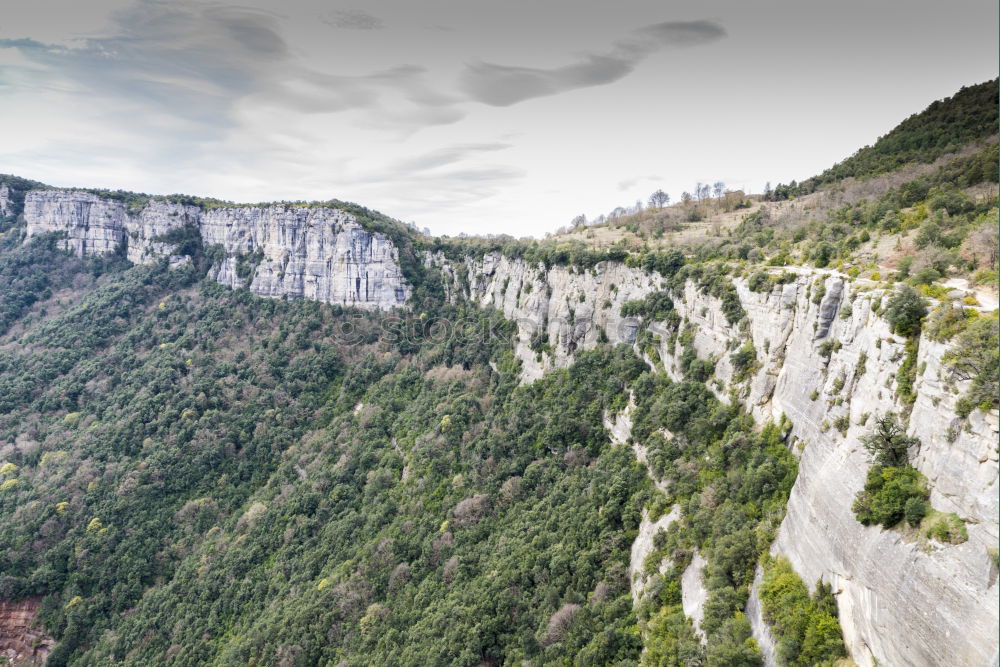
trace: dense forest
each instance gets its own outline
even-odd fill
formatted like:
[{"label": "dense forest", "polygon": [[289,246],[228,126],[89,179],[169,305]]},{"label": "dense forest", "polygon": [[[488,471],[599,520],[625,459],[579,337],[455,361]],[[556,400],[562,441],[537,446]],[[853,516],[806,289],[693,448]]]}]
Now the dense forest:
[{"label": "dense forest", "polygon": [[[15,210],[0,220],[0,600],[39,600],[38,621],[55,642],[48,665],[509,665],[762,665],[746,612],[754,576],[781,665],[835,664],[847,655],[830,586],[801,580],[787,560],[768,556],[799,469],[787,422],[756,424],[735,393],[725,402],[712,382],[718,358],[696,354],[693,325],[674,310],[687,284],[718,300],[725,323],[746,338],[726,351],[738,384],[757,371],[757,355],[733,278],[759,293],[796,279],[789,265],[833,268],[887,290],[883,315],[906,345],[896,390],[903,407],[910,406],[920,336],[956,345],[941,361],[952,376],[973,381],[959,402],[959,416],[997,408],[997,316],[980,312],[977,302],[951,303],[942,282],[958,268],[981,284],[996,283],[997,145],[983,129],[996,124],[996,81],[969,88],[909,119],[876,143],[812,180],[768,193],[774,202],[965,150],[873,197],[847,203],[801,225],[779,225],[765,206],[745,215],[726,237],[680,249],[487,238],[433,239],[363,206],[328,201],[392,240],[413,295],[404,310],[366,312],[304,300],[266,299],[206,279],[218,252],[185,227],[171,237],[194,261],[171,269],[166,260],[134,267],[118,255],[79,258],[61,250],[58,234],[24,238],[23,196],[40,183],[4,176]],[[618,262],[658,274],[659,290],[623,305],[620,315],[641,321],[634,346],[601,343],[527,385],[514,352],[515,324],[462,298],[455,288],[421,253],[465,261],[494,251],[547,269],[557,265],[595,273],[599,262]],[[918,528],[943,544],[961,544],[966,529],[958,518],[931,507],[927,482],[905,455],[914,444],[890,413],[864,442],[873,462],[853,511],[861,524]],[[643,567],[646,591],[633,601],[629,554],[642,521],[677,516],[656,535]],[[682,608],[681,576],[695,559],[704,560],[705,609],[697,627]],[[886,271],[860,251],[873,239],[909,236],[915,245]],[[681,372],[672,380],[659,363],[650,321],[663,324]],[[605,423],[628,406],[632,416],[631,442],[614,444]],[[151,195],[99,191],[134,208],[144,206]],[[169,199],[208,209],[231,203],[176,195]],[[820,280],[810,285],[812,304],[824,299]],[[628,443],[648,453],[640,465]]]},{"label": "dense forest", "polygon": [[[0,358],[3,459],[0,597],[41,597],[40,620],[58,641],[48,664],[503,664],[524,660],[543,663],[636,664],[644,631],[650,635],[646,662],[672,664],[687,653],[715,664],[760,664],[742,611],[755,561],[772,537],[796,472],[777,425],[756,436],[750,418],[716,401],[699,380],[675,384],[651,371],[629,348],[604,345],[531,385],[519,386],[508,323],[489,311],[445,302],[428,286],[418,313],[363,314],[313,302],[262,299],[203,281],[197,263],[170,271],[165,264],[131,267],[116,258],[79,260],[54,249],[52,237],[22,245],[15,227],[3,241],[0,271],[41,276],[38,283],[6,280],[0,288],[5,330]],[[650,442],[654,474],[674,482],[683,517],[657,547],[674,565],[636,613],[629,593],[628,554],[643,508],[653,501],[649,479],[628,448],[611,446],[602,419],[624,408],[631,393],[640,394],[636,437]],[[707,650],[677,614],[678,577],[698,547],[709,553]],[[463,322],[457,335],[437,336],[433,321]],[[644,307],[665,316],[670,299],[655,298]],[[671,444],[654,434],[658,424],[679,434]],[[702,507],[704,492],[713,493],[718,507]],[[711,465],[702,469],[700,451],[713,452]],[[426,286],[439,279],[424,269]]]}]

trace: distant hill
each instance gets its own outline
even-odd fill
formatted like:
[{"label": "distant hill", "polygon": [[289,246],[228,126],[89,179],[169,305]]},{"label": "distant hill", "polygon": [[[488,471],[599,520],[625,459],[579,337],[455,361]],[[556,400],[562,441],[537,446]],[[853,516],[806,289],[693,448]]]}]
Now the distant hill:
[{"label": "distant hill", "polygon": [[964,87],[951,97],[935,101],[923,111],[907,118],[872,145],[861,148],[850,157],[798,185],[785,186],[780,185],[774,190],[778,200],[789,195],[806,194],[825,184],[851,177],[864,178],[891,171],[909,163],[930,163],[946,153],[953,152],[972,141],[989,137],[998,133],[998,79],[968,87]]}]

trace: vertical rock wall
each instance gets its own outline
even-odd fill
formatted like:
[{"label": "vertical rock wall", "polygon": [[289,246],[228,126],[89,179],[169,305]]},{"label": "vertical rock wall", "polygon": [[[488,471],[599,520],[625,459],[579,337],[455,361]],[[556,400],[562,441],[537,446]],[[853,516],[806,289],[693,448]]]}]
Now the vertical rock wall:
[{"label": "vertical rock wall", "polygon": [[[725,399],[733,389],[760,422],[786,415],[792,420],[792,448],[800,457],[799,473],[773,551],[787,556],[804,580],[811,583],[821,578],[834,586],[848,650],[859,664],[997,665],[997,629],[1000,622],[997,571],[989,551],[998,542],[997,413],[974,412],[967,421],[957,420],[953,406],[966,387],[944,378],[940,360],[947,347],[922,338],[909,432],[921,439],[922,447],[910,454],[914,465],[931,480],[931,502],[938,510],[955,512],[967,523],[969,541],[955,545],[904,537],[900,532],[859,524],[850,508],[871,464],[859,441],[877,416],[906,409],[896,396],[895,376],[905,356],[904,343],[872,309],[885,292],[829,273],[804,271],[795,281],[762,293],[750,291],[744,279],[733,280],[748,319],[741,325],[728,323],[718,299],[701,293],[691,282],[674,300],[678,313],[695,327],[694,347],[701,358],[716,358],[716,393]],[[621,304],[660,289],[661,277],[614,263],[585,272],[557,266],[548,270],[497,255],[466,263],[472,300],[499,308],[519,325],[516,353],[524,362],[524,381],[531,381],[549,368],[569,365],[576,350],[595,346],[602,330],[611,343],[634,341],[635,322],[619,316]],[[757,352],[758,369],[745,382],[735,383],[730,354],[749,339]],[[678,377],[678,349],[668,346],[664,335],[659,351],[666,372]],[[543,331],[553,351],[539,355],[530,345],[533,333]]]},{"label": "vertical rock wall", "polygon": [[225,207],[202,212],[201,208],[153,198],[135,212],[121,202],[82,191],[51,190],[26,193],[24,213],[29,237],[48,232],[65,232],[64,247],[80,256],[110,253],[124,246],[127,258],[134,263],[145,263],[172,254],[174,245],[156,240],[169,231],[188,226],[197,229],[205,245],[221,245],[227,255],[209,274],[218,282],[233,287],[246,287],[256,294],[271,297],[300,297],[369,309],[387,309],[404,304],[410,291],[399,266],[398,250],[384,234],[369,232],[350,214],[334,208],[274,205],[262,207]]}]

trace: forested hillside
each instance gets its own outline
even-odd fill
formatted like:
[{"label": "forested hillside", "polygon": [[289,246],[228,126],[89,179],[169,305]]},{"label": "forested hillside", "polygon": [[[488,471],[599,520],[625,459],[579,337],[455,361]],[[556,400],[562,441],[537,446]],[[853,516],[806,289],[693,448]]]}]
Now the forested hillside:
[{"label": "forested hillside", "polygon": [[[877,546],[887,568],[906,561],[917,594],[947,584],[948,629],[977,621],[996,590],[995,524],[983,518],[996,460],[976,449],[997,415],[997,310],[976,298],[995,294],[997,192],[996,81],[959,91],[807,184],[777,187],[766,202],[731,196],[733,226],[669,248],[641,235],[671,217],[658,211],[622,223],[634,237],[590,245],[578,239],[431,238],[364,207],[336,201],[241,210],[225,201],[101,191],[56,192],[118,216],[116,251],[87,253],[90,218],[61,223],[62,203],[38,200],[34,219],[24,216],[26,192],[46,186],[6,175],[0,223],[0,603],[23,604],[41,637],[25,648],[53,665],[834,665],[850,658],[905,654],[911,644],[938,645],[932,630],[912,642],[874,636],[861,605],[886,578],[859,593],[852,568],[825,562],[804,582],[803,554],[835,551],[819,539],[797,551],[784,542],[802,522],[849,545]],[[250,289],[266,260],[263,248],[205,243],[206,213],[220,209],[238,215],[286,215],[300,233],[347,233],[363,258],[377,240],[401,282],[399,301],[372,302],[369,310]],[[143,263],[126,260],[131,226],[183,217],[187,221],[142,240],[165,251]],[[859,488],[854,514],[808,495],[839,474],[838,488]],[[885,425],[892,460],[866,458],[875,425]],[[948,637],[978,656],[989,639]],[[306,208],[352,215],[308,222]],[[234,281],[218,284],[226,260],[234,266]],[[361,275],[324,277],[361,285]],[[0,612],[0,641],[12,640]]]}]

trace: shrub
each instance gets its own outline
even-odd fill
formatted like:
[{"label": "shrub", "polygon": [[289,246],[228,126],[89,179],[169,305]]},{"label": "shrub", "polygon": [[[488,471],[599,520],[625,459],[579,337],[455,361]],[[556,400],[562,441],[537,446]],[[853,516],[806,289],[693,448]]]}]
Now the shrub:
[{"label": "shrub", "polygon": [[998,396],[1000,389],[1000,381],[998,367],[1000,363],[1000,330],[996,312],[989,318],[982,318],[971,321],[963,332],[958,335],[955,345],[945,353],[942,359],[953,380],[972,381],[969,389],[959,402],[960,414],[968,415],[976,407],[987,409],[1000,407]]},{"label": "shrub", "polygon": [[863,491],[859,492],[852,507],[858,520],[865,525],[879,524],[887,528],[893,527],[904,518],[907,504],[913,497],[925,501],[929,496],[926,484],[926,478],[912,466],[898,467],[875,465],[870,468]]},{"label": "shrub", "polygon": [[965,524],[959,516],[953,513],[945,513],[931,509],[921,524],[921,533],[927,537],[944,543],[957,544],[967,541],[968,536]]},{"label": "shrub", "polygon": [[922,498],[916,497],[912,497],[905,502],[904,511],[904,516],[907,522],[912,526],[917,526],[927,513],[927,504]]}]

